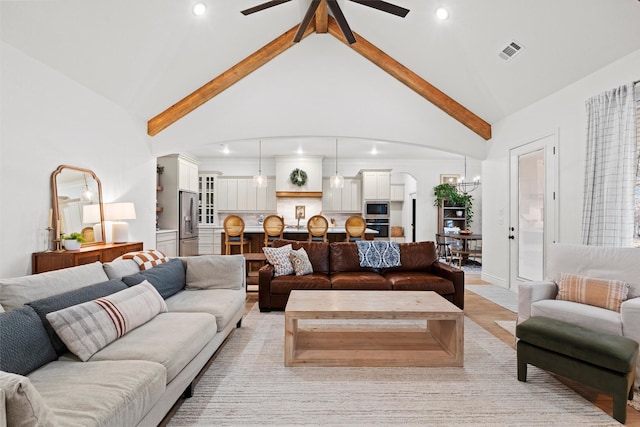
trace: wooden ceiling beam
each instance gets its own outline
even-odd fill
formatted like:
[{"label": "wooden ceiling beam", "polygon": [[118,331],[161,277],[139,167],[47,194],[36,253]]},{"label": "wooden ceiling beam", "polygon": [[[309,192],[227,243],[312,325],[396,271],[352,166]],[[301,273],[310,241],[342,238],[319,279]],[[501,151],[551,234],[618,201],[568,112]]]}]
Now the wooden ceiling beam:
[{"label": "wooden ceiling beam", "polygon": [[346,41],[337,23],[333,18],[329,16],[328,29],[329,33],[372,62],[430,102],[483,138],[487,140],[491,139],[491,125],[406,67],[404,66],[355,32],[356,43],[350,44]]},{"label": "wooden ceiling beam", "polygon": [[316,24],[316,33],[323,34],[328,32],[328,8],[326,0],[322,0],[316,12],[315,18]]},{"label": "wooden ceiling beam", "polygon": [[[148,121],[148,135],[154,136],[228,88],[296,44],[292,41],[299,27],[299,24],[286,32],[218,76]],[[315,23],[313,20],[302,37],[304,38],[315,31]]]}]

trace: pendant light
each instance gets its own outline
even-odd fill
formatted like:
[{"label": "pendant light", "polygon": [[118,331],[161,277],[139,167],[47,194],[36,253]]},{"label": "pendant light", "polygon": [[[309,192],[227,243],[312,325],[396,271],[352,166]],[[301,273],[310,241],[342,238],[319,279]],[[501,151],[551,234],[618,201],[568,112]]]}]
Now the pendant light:
[{"label": "pendant light", "polygon": [[259,188],[265,188],[267,185],[267,177],[263,175],[262,176],[261,163],[261,140],[259,140],[259,168],[258,175],[253,176],[253,180],[256,187]]},{"label": "pendant light", "polygon": [[480,177],[476,176],[471,182],[465,181],[467,173],[467,166],[466,155],[464,158],[464,175],[457,184],[458,190],[464,194],[471,192],[478,188],[480,184]]},{"label": "pendant light", "polygon": [[84,189],[81,195],[81,201],[86,202],[91,202],[93,197],[93,194],[91,190],[88,185],[86,174],[83,173],[84,182],[85,184]]},{"label": "pendant light", "polygon": [[336,138],[336,166],[335,175],[331,177],[330,182],[330,187],[333,188],[343,188],[344,186],[344,178],[343,176],[338,174],[338,141]]}]

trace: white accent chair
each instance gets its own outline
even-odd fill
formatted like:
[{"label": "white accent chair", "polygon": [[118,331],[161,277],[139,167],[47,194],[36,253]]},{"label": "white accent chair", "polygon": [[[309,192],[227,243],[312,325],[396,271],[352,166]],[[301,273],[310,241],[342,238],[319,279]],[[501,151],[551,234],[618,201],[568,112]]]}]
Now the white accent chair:
[{"label": "white accent chair", "polygon": [[[563,244],[550,244],[546,257],[546,281],[520,283],[518,291],[518,324],[533,316],[543,316],[601,331],[630,338],[640,343],[640,248],[618,248]],[[594,278],[626,281],[630,286],[627,300],[622,303],[620,312],[573,302],[555,299],[558,291],[557,286],[561,272]],[[640,388],[640,359],[637,366],[634,389]]]}]

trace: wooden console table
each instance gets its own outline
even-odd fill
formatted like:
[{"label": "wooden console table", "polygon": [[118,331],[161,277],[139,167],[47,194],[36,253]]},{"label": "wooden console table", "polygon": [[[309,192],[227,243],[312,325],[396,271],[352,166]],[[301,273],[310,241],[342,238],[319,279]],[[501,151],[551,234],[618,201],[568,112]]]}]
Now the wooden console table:
[{"label": "wooden console table", "polygon": [[105,262],[109,262],[122,255],[129,252],[143,250],[143,242],[128,242],[126,243],[116,243],[87,246],[75,251],[66,251],[57,252],[53,251],[47,252],[38,252],[32,254],[32,274],[61,269],[81,265],[92,263],[96,261]]}]

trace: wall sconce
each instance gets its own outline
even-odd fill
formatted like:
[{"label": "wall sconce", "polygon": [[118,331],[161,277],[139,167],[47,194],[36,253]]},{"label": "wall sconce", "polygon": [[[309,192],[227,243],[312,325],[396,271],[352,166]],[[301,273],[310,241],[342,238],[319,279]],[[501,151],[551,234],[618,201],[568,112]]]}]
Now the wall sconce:
[{"label": "wall sconce", "polygon": [[113,203],[104,205],[105,221],[112,221],[112,235],[114,243],[124,243],[129,240],[128,227],[128,223],[123,220],[127,220],[136,219],[135,207],[133,203],[129,202],[123,203]]}]

